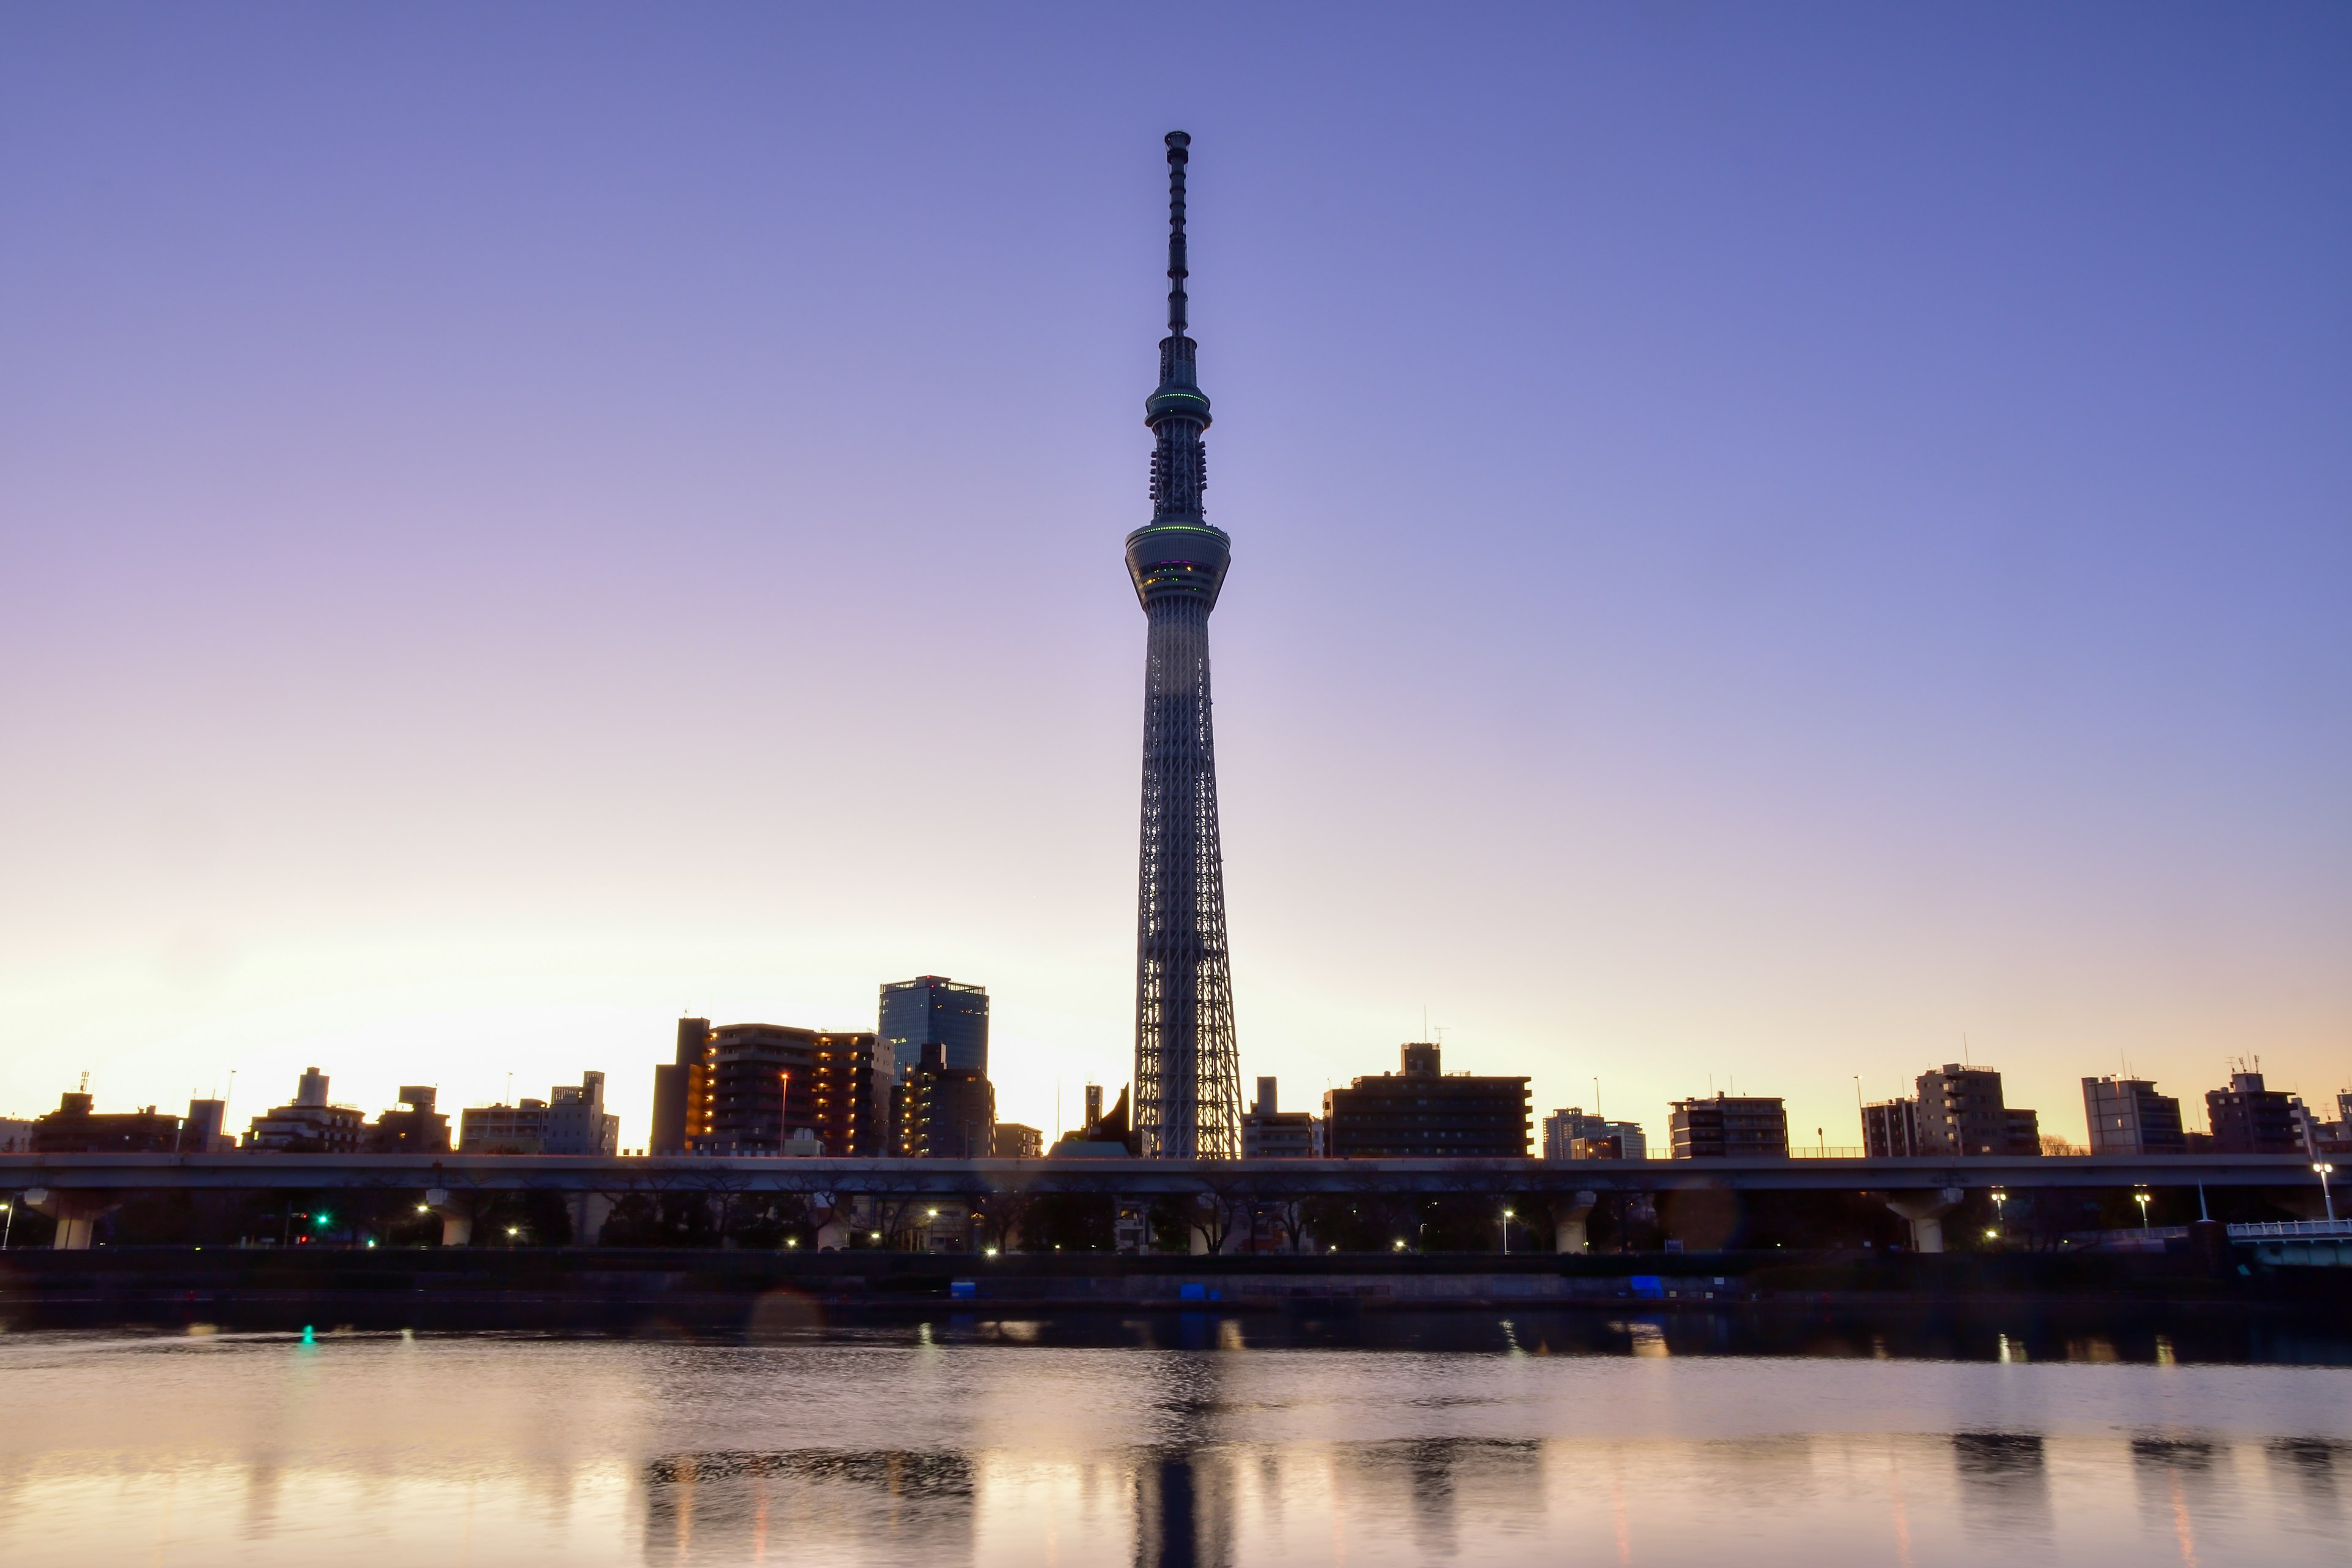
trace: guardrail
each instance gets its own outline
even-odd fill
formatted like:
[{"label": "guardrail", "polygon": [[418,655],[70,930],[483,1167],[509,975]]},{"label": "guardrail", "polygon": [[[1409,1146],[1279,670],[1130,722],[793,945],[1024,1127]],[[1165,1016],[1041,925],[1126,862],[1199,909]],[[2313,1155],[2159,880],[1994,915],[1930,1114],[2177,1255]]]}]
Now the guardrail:
[{"label": "guardrail", "polygon": [[2227,1230],[2231,1239],[2246,1239],[2295,1237],[2352,1237],[2352,1219],[2287,1222],[2260,1222],[2228,1225]]}]

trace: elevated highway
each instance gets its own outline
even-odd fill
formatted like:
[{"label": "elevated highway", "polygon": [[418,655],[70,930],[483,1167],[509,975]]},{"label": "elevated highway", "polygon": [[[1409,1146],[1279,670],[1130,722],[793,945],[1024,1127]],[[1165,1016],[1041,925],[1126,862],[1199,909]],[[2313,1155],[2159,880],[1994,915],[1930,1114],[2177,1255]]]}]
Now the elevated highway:
[{"label": "elevated highway", "polygon": [[1876,1194],[1909,1224],[1918,1250],[1941,1250],[1941,1220],[1975,1191],[2286,1188],[2317,1204],[2321,1188],[2309,1159],[2296,1155],[2086,1156],[1557,1162],[1538,1160],[1278,1160],[1191,1161],[1075,1157],[980,1161],[743,1157],[76,1153],[0,1155],[0,1187],[56,1218],[58,1247],[89,1247],[96,1217],[133,1194],[176,1191],[403,1194],[443,1216],[445,1242],[467,1241],[479,1200],[498,1194],[544,1193],[572,1199],[580,1230],[593,1235],[614,1202],[632,1195],[793,1194],[840,1217],[829,1231],[866,1225],[880,1206],[948,1201],[971,1207],[1006,1198],[1081,1194],[1133,1204],[1189,1195],[1211,1213],[1334,1195],[1372,1198],[1469,1195],[1541,1200],[1553,1220],[1558,1250],[1584,1251],[1586,1215],[1608,1194],[1623,1194],[1820,1192]]}]

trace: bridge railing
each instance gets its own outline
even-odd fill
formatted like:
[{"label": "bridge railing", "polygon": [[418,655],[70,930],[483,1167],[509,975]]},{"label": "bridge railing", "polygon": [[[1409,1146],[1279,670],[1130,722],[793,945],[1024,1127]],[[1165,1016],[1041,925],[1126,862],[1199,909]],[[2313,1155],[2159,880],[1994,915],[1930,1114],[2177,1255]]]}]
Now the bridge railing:
[{"label": "bridge railing", "polygon": [[2226,1227],[2231,1239],[2296,1237],[2352,1237],[2352,1219],[2285,1222],[2261,1222],[2231,1224]]}]

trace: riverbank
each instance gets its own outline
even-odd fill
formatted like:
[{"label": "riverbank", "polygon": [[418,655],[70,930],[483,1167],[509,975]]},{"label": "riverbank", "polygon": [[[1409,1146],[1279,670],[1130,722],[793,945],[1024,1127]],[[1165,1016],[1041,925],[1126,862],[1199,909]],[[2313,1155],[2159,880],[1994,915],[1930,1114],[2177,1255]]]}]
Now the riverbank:
[{"label": "riverbank", "polygon": [[867,1251],[820,1254],[775,1251],[648,1249],[302,1248],[120,1248],[0,1253],[0,1322],[21,1328],[205,1322],[255,1328],[344,1324],[374,1328],[626,1331],[653,1322],[720,1332],[966,1310],[1000,1313],[1084,1310],[1350,1316],[1403,1310],[1675,1310],[1758,1307],[2242,1311],[2343,1310],[2352,1307],[2352,1269],[2273,1268],[2240,1247],[2223,1255],[1760,1253],[1560,1256],[1347,1255],[1203,1258],[1096,1254],[980,1256]]}]

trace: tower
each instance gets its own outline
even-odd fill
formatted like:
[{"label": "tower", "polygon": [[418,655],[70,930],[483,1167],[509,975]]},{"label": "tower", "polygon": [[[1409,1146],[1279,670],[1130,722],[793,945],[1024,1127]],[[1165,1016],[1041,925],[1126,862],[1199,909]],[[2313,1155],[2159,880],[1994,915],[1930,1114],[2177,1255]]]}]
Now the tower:
[{"label": "tower", "polygon": [[1230,539],[1204,521],[1204,432],[1211,422],[1208,401],[1197,386],[1196,343],[1186,334],[1185,179],[1190,137],[1173,131],[1165,137],[1171,195],[1168,335],[1160,342],[1160,385],[1146,402],[1146,423],[1156,437],[1151,470],[1152,521],[1126,540],[1126,558],[1148,626],[1140,839],[1134,1126],[1146,1157],[1230,1159],[1241,1156],[1241,1110],[1215,788],[1207,626],[1230,560]]}]

